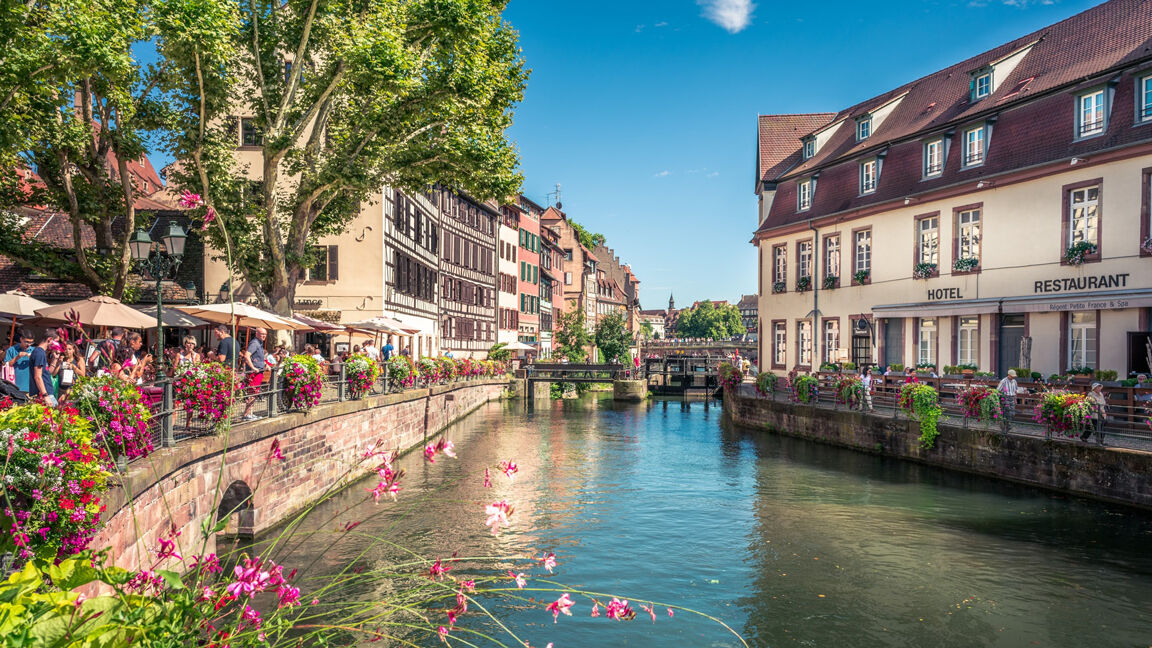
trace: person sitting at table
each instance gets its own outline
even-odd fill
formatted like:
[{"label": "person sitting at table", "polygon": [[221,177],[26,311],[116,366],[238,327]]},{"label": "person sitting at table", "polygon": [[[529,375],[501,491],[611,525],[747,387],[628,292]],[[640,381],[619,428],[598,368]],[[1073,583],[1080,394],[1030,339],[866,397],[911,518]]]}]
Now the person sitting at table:
[{"label": "person sitting at table", "polygon": [[196,339],[191,336],[185,336],[182,341],[182,346],[177,350],[174,363],[178,366],[188,363],[197,364],[201,362],[202,358],[201,354],[196,351]]},{"label": "person sitting at table", "polygon": [[133,373],[134,358],[130,349],[126,346],[122,346],[116,349],[114,357],[111,363],[107,368],[107,373],[117,378],[126,382],[134,383],[135,379]]}]

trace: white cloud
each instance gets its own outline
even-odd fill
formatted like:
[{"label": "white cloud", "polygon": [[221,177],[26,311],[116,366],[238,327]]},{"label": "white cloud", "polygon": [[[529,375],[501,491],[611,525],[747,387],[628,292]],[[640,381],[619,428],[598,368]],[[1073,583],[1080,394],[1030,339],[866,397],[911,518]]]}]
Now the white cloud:
[{"label": "white cloud", "polygon": [[665,177],[671,175],[672,172],[668,170],[664,170],[654,174],[653,178],[654,177]]},{"label": "white cloud", "polygon": [[752,13],[756,6],[751,0],[697,0],[698,4],[704,7],[704,16],[727,31],[734,34],[743,30],[751,23]]},{"label": "white cloud", "polygon": [[655,24],[654,27],[659,28],[665,27],[668,26],[668,22],[664,21],[662,21]]},{"label": "white cloud", "polygon": [[712,178],[719,176],[721,174],[717,171],[710,173],[705,177]]}]

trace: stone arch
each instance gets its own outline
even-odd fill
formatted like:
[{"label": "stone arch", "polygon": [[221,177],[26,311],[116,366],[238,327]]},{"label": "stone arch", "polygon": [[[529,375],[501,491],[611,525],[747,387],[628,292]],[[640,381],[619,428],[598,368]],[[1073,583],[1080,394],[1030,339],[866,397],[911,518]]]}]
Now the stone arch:
[{"label": "stone arch", "polygon": [[216,519],[218,521],[227,518],[236,512],[250,510],[253,508],[252,496],[252,491],[246,482],[238,480],[231,483],[223,494],[218,509]]}]

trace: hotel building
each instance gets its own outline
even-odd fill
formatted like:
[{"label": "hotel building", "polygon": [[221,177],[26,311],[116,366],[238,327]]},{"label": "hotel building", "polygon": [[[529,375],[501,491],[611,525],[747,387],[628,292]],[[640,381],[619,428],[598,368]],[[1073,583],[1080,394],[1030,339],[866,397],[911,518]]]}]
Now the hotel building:
[{"label": "hotel building", "polygon": [[824,361],[938,366],[969,364],[1002,375],[1008,368],[1026,366],[1045,375],[1085,366],[1127,373],[1146,370],[1152,296],[1152,246],[1149,242],[1152,162],[1152,8],[1142,0],[1114,0],[836,113],[761,116],[759,120],[757,186],[760,222],[753,241],[759,253],[759,363],[764,370],[815,369]]}]

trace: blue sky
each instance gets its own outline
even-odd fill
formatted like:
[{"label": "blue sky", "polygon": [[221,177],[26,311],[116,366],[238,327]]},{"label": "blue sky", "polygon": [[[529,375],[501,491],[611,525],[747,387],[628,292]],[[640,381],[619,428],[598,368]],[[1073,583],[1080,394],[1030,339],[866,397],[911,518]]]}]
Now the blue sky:
[{"label": "blue sky", "polygon": [[652,0],[625,2],[594,0],[511,0],[504,16],[520,31],[522,49],[533,72],[510,134],[521,151],[526,195],[546,205],[555,184],[560,182],[564,208],[571,218],[607,237],[609,243],[640,277],[643,307],[664,308],[671,291],[680,307],[705,298],[734,300],[756,289],[755,250],[749,243],[756,219],[754,176],[756,118],[758,114],[836,111],[1100,3],[1074,0],[936,0],[865,3],[830,0],[817,4],[737,0]]}]

